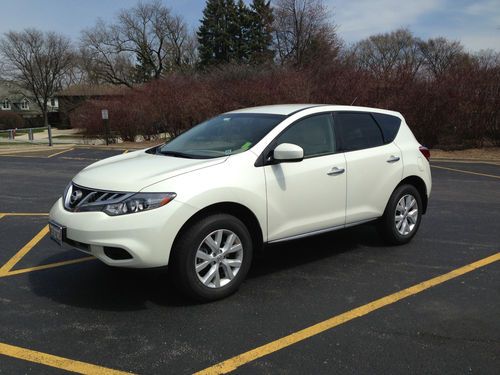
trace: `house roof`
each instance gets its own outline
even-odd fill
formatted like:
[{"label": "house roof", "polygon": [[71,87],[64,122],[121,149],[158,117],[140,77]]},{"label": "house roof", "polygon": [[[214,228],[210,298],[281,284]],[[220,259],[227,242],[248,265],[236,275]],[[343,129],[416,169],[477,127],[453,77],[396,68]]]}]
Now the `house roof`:
[{"label": "house roof", "polygon": [[19,102],[24,99],[29,99],[33,95],[27,90],[22,88],[14,83],[7,81],[0,81],[0,100],[8,99],[12,102]]}]

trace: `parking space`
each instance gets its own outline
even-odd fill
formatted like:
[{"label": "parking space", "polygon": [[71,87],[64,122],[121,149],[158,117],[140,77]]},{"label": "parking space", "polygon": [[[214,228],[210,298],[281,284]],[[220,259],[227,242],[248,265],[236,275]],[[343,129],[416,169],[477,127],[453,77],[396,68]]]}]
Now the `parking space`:
[{"label": "parking space", "polygon": [[465,373],[497,374],[500,363],[500,228],[498,224],[500,209],[500,165],[478,163],[433,162],[433,193],[420,231],[409,245],[388,248],[380,239],[374,227],[369,225],[272,246],[255,259],[249,277],[238,293],[224,300],[208,304],[193,304],[180,297],[169,283],[166,269],[132,270],[111,268],[76,251],[62,250],[46,236],[47,212],[72,177],[81,169],[95,160],[124,152],[120,150],[67,149],[26,155],[21,153],[0,156],[0,350],[0,373],[63,373],[67,370],[85,373],[109,373],[120,371],[144,374],[205,372],[280,373]]},{"label": "parking space", "polygon": [[46,146],[42,147],[36,146],[26,148],[26,147],[7,149],[0,152],[0,157],[33,158],[56,158],[66,160],[96,161],[101,159],[126,152],[128,152],[128,149],[101,149],[97,148],[91,149],[83,147],[59,146],[55,148]]}]

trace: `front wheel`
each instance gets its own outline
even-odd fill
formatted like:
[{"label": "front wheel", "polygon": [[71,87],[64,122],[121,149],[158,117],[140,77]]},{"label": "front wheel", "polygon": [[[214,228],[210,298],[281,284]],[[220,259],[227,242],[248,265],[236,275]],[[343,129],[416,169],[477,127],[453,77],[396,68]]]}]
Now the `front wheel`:
[{"label": "front wheel", "polygon": [[402,185],[395,190],[391,196],[387,205],[383,216],[379,224],[379,229],[382,235],[389,243],[397,245],[404,244],[410,241],[417,231],[420,225],[422,212],[422,202],[421,197],[417,189],[411,185]]},{"label": "front wheel", "polygon": [[174,282],[185,294],[194,299],[203,302],[221,299],[235,292],[241,284],[248,272],[252,259],[252,242],[251,237],[245,225],[237,218],[231,215],[223,214],[215,214],[204,218],[193,224],[183,231],[174,246],[169,267]]}]

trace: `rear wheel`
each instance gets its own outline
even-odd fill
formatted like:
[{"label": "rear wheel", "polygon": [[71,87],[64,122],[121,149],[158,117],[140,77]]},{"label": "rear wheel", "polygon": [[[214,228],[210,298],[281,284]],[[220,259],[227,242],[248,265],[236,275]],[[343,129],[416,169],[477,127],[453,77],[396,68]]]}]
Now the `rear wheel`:
[{"label": "rear wheel", "polygon": [[398,245],[408,243],[416,233],[420,225],[423,205],[421,197],[417,189],[411,185],[402,185],[395,190],[391,196],[387,205],[383,216],[379,224],[379,228],[382,235],[389,243]]},{"label": "rear wheel", "polygon": [[241,284],[249,270],[252,258],[252,242],[251,237],[245,225],[236,217],[225,214],[216,214],[204,218],[187,228],[180,236],[174,246],[169,268],[174,281],[187,296],[199,301],[210,301],[223,298],[235,292]]}]

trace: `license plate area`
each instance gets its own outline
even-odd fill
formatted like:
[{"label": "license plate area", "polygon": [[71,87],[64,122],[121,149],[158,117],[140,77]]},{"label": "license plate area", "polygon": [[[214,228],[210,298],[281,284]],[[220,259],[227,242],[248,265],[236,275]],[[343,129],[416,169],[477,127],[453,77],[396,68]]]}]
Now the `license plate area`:
[{"label": "license plate area", "polygon": [[55,241],[58,245],[62,246],[64,240],[66,227],[62,226],[57,223],[51,221],[50,223],[49,221],[49,226],[50,238]]}]

